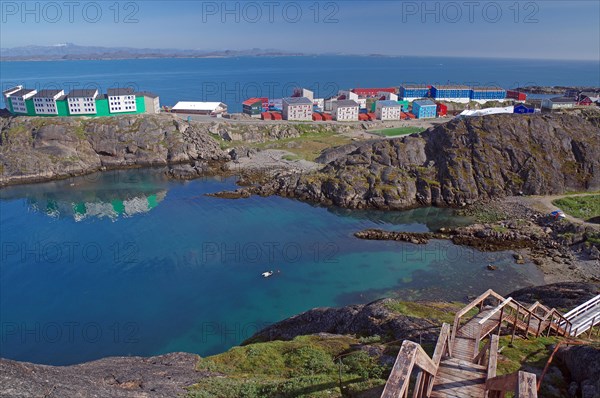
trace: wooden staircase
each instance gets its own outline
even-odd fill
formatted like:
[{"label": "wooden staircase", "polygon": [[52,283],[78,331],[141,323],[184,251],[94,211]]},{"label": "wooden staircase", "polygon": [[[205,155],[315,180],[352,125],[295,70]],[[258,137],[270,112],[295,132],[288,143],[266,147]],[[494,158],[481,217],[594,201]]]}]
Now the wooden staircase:
[{"label": "wooden staircase", "polygon": [[[567,336],[571,335],[573,323],[555,309],[550,309],[537,302],[528,308],[511,298],[504,298],[492,290],[488,290],[457,313],[452,327],[448,324],[443,324],[432,358],[428,356],[419,344],[409,341],[404,341],[382,394],[380,398],[403,398],[408,397],[413,369],[418,372],[412,389],[414,398],[426,397],[475,398],[487,397],[494,398],[504,397],[506,393],[512,392],[514,397],[529,398],[537,398],[536,378],[534,374],[521,371],[502,376],[496,376],[496,372],[499,338],[500,333],[511,335],[511,342],[517,334],[527,339],[530,335],[539,336],[543,333]],[[581,319],[594,319],[586,323],[594,324],[596,317],[592,312],[600,309],[600,295],[597,301],[589,302],[572,311]],[[581,316],[580,308],[593,308],[587,311],[587,316]],[[468,317],[467,321],[463,323],[463,317]],[[487,342],[480,349],[482,341]],[[596,318],[600,324],[600,314]]]}]

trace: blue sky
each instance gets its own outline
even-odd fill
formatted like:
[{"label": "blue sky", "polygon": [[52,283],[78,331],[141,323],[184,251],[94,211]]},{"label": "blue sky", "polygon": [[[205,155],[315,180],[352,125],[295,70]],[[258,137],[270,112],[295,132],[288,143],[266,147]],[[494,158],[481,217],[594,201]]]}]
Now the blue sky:
[{"label": "blue sky", "polygon": [[68,42],[85,45],[196,49],[210,50],[268,48],[313,53],[336,52],[351,54],[419,55],[571,59],[600,60],[600,1],[519,1],[515,0],[497,1],[312,1],[138,1],[35,1],[27,2],[2,0],[1,5],[0,45],[5,48],[28,45],[50,45]]}]

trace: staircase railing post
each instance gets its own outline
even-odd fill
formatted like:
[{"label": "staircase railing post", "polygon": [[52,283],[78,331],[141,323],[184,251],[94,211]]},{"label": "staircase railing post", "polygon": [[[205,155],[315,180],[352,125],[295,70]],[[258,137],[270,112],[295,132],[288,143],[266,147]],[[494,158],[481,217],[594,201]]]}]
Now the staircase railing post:
[{"label": "staircase railing post", "polygon": [[525,338],[527,339],[528,337],[530,325],[531,320],[531,316],[532,316],[531,312],[528,313],[526,329],[525,334]]},{"label": "staircase railing post", "polygon": [[518,317],[520,313],[520,306],[518,302],[517,304],[517,312],[515,316],[512,333],[510,345],[511,344],[512,346],[516,332],[518,320]]},{"label": "staircase railing post", "polygon": [[591,338],[593,329],[595,323],[596,317],[594,316],[592,320],[592,323],[591,323],[588,335],[588,338]]},{"label": "staircase railing post", "polygon": [[500,335],[501,327],[503,319],[504,309],[504,307],[501,308],[500,316],[498,324],[497,332],[496,334]]},{"label": "staircase railing post", "polygon": [[548,330],[546,336],[549,337],[551,331],[554,318],[554,311],[553,313],[552,311],[551,316],[548,326]]}]

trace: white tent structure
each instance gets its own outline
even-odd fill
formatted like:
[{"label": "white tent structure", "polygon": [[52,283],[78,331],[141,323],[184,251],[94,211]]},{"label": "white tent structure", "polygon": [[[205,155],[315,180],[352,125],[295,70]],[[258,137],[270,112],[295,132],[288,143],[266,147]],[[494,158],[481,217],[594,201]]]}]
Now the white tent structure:
[{"label": "white tent structure", "polygon": [[495,114],[510,114],[514,113],[514,106],[510,106],[506,107],[489,108],[477,110],[465,110],[457,116],[483,116]]},{"label": "white tent structure", "polygon": [[197,102],[180,101],[176,105],[172,107],[171,112],[176,113],[190,114],[209,115],[216,115],[221,114],[227,112],[227,105],[221,102]]}]

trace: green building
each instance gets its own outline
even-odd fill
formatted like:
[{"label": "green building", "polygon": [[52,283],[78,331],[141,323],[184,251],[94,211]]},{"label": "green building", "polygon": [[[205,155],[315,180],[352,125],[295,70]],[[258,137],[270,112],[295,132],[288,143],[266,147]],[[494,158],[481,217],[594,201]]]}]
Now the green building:
[{"label": "green building", "polygon": [[97,89],[76,89],[65,95],[63,90],[43,90],[25,89],[21,85],[2,92],[8,109],[14,115],[41,116],[78,116],[99,117],[151,113],[160,113],[160,107],[159,96],[148,92],[136,92],[129,88],[120,88],[108,89],[106,94],[100,94]]}]

